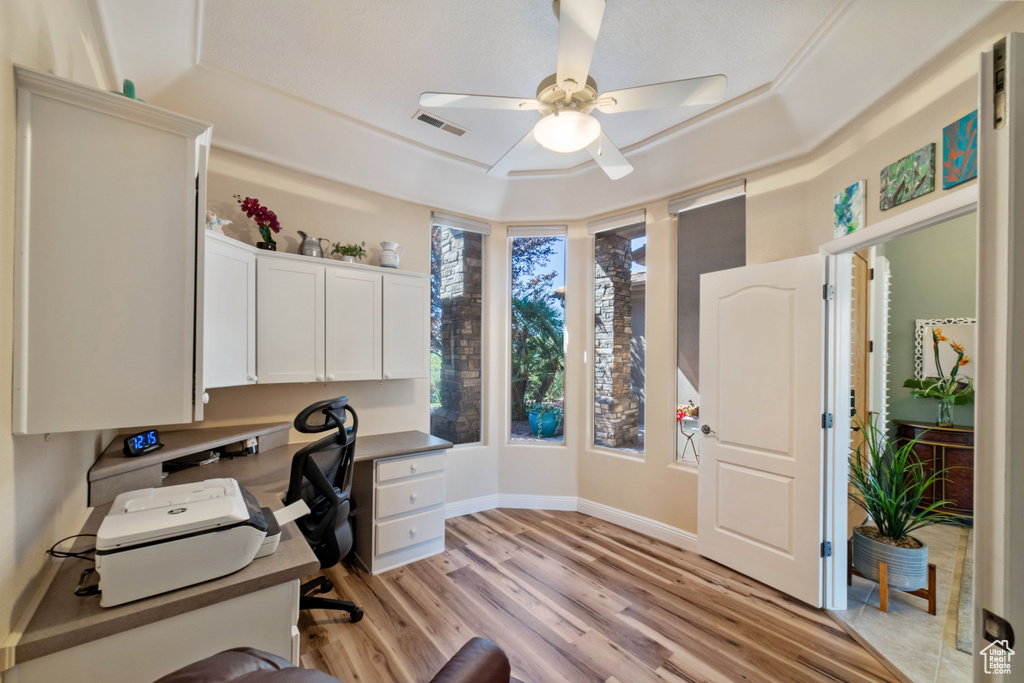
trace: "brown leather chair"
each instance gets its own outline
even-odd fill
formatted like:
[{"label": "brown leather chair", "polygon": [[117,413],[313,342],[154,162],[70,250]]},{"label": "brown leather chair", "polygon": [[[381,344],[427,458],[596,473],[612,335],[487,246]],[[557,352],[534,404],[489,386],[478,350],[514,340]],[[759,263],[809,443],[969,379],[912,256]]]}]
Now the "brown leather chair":
[{"label": "brown leather chair", "polygon": [[[337,679],[323,672],[293,666],[287,660],[272,654],[251,648],[239,648],[225,651],[194,663],[160,678],[156,683],[205,683],[211,681],[230,683],[339,683]],[[464,645],[432,679],[429,683],[509,683],[511,676],[510,662],[503,651],[491,641],[481,638],[473,638]]]}]

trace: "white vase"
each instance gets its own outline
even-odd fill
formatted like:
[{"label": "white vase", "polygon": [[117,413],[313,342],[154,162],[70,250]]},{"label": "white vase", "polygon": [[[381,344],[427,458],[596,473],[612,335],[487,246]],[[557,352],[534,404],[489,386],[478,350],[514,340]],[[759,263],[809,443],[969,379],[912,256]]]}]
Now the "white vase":
[{"label": "white vase", "polygon": [[354,263],[356,262],[356,258],[354,256],[346,255],[342,255],[340,260],[343,262]]}]

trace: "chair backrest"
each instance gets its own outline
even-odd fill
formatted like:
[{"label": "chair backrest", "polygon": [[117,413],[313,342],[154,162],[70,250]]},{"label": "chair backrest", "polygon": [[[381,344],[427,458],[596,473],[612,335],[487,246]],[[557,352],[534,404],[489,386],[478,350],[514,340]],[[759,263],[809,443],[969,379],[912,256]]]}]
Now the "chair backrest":
[{"label": "chair backrest", "polygon": [[[315,403],[300,412],[293,425],[302,433],[316,433],[331,430],[335,432],[300,449],[293,457],[288,490],[284,504],[290,504],[300,499],[305,501],[311,512],[296,522],[323,567],[333,566],[351,551],[353,538],[349,518],[352,506],[350,499],[358,422],[356,412],[347,402],[347,396]],[[346,427],[346,413],[351,414],[351,425]]]}]

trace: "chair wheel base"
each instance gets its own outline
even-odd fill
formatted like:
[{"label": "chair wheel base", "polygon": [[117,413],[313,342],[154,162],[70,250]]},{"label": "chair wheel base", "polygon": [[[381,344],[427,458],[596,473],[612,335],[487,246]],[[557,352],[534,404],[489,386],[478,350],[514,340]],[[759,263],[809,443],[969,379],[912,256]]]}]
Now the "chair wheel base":
[{"label": "chair wheel base", "polygon": [[350,623],[355,623],[359,621],[363,618],[363,611],[360,609],[355,609],[350,612]]}]

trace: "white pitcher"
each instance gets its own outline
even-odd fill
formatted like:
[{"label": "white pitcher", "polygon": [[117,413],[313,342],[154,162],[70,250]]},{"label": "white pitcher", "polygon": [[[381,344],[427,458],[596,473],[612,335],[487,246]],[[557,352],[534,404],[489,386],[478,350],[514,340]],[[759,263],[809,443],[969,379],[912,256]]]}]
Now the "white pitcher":
[{"label": "white pitcher", "polygon": [[382,267],[395,268],[397,269],[400,257],[404,250],[398,243],[386,241],[382,241],[380,244],[382,248],[380,259],[380,264]]}]

